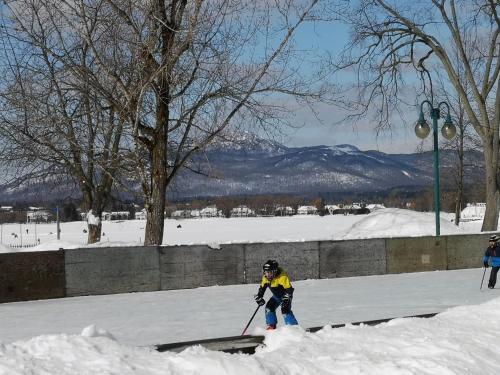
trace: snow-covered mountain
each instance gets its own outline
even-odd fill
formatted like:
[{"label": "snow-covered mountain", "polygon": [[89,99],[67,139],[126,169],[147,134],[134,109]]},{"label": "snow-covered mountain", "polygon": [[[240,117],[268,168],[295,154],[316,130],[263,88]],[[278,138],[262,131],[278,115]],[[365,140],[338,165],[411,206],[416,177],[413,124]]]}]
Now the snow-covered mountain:
[{"label": "snow-covered mountain", "polygon": [[[308,194],[322,192],[360,192],[381,191],[396,187],[404,187],[412,189],[433,185],[433,175],[432,152],[409,154],[388,154],[376,151],[362,151],[353,145],[317,146],[293,148],[284,146],[278,143],[253,138],[241,140],[235,143],[227,143],[212,146],[199,157],[199,164],[209,177],[190,173],[182,176],[176,185],[174,193],[176,197],[199,196],[285,193]],[[478,152],[468,152],[467,157],[468,170],[466,172],[466,180],[471,181],[482,177],[482,155]],[[451,151],[440,151],[442,182],[455,168],[455,153]]]},{"label": "snow-covered mountain", "polygon": [[[202,153],[197,154],[191,167],[201,170],[204,174],[197,174],[186,171],[181,174],[169,191],[170,198],[202,197],[232,195],[275,194],[290,194],[313,195],[320,193],[380,192],[399,187],[414,191],[433,184],[433,169],[432,152],[408,154],[388,154],[376,151],[361,151],[357,147],[345,144],[333,146],[287,147],[275,141],[264,140],[254,136],[245,135],[229,141],[221,141],[211,145]],[[78,193],[68,186],[58,185],[57,193],[53,188],[35,184],[27,189],[0,191],[1,201],[6,202],[25,200],[54,199],[55,195],[76,197]],[[482,156],[480,152],[475,151],[466,153],[466,182],[483,180]],[[441,179],[443,186],[456,168],[456,157],[454,151],[440,151]]]}]

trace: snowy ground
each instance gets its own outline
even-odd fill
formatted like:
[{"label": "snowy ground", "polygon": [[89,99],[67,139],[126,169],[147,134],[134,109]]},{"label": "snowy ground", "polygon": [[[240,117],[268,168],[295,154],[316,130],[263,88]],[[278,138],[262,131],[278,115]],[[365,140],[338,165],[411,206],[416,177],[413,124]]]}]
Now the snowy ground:
[{"label": "snowy ground", "polygon": [[[257,291],[257,285],[234,285],[156,292],[94,296],[0,304],[0,336],[5,343],[49,333],[62,333],[79,334],[84,327],[93,324],[108,330],[122,343],[133,345],[147,345],[218,337],[239,335],[256,307],[253,296]],[[482,303],[496,296],[500,297],[500,289],[479,291],[483,269],[446,271],[315,280],[296,281],[293,305],[299,323],[304,327],[315,327],[324,325],[438,312],[454,306]],[[249,330],[264,326],[262,310]]]},{"label": "snowy ground", "polygon": [[[299,215],[288,217],[224,218],[191,219],[179,220],[166,219],[163,245],[194,244],[207,244],[212,245],[226,243],[327,240],[386,237],[435,235],[435,217],[433,213],[424,213],[407,210],[389,208],[376,211],[367,215],[328,215],[323,217]],[[57,241],[56,224],[0,224],[0,252],[23,251],[56,250],[60,248],[74,248],[86,246],[87,236],[86,232],[87,222],[79,222],[61,223],[61,232],[60,241]],[[145,221],[137,220],[127,221],[103,221],[102,242],[91,246],[132,246],[141,245],[144,240]],[[451,222],[453,214],[441,213],[441,234],[480,233],[482,221],[463,223],[458,227]],[[40,246],[25,248],[10,248],[9,244],[17,246],[37,243],[40,238]]]},{"label": "snowy ground", "polygon": [[[270,334],[263,331],[263,311],[259,312],[248,332],[266,335],[265,344],[255,355],[231,355],[193,347],[179,354],[154,352],[148,345],[240,334],[255,307],[252,297],[258,285],[241,285],[156,292],[84,297],[0,304],[0,374],[215,374],[499,374],[500,290],[479,289],[484,269],[463,270],[302,281],[295,282],[293,309],[302,327],[307,327],[445,311],[432,319],[399,319],[373,327],[349,325],[340,329],[325,328],[317,333],[306,333],[301,327],[282,327]],[[362,216],[346,216],[185,220],[167,222],[167,244],[285,241],[430,235],[434,234],[434,215],[404,210],[389,209]],[[83,246],[85,222],[62,224],[61,241],[54,241],[55,226],[37,226],[37,236],[42,244],[34,250]],[[138,245],[145,222],[104,222],[104,246],[111,244]],[[457,228],[450,223],[451,215],[442,214],[442,234],[479,233],[481,222],[466,223]],[[5,246],[17,227],[18,234],[28,228],[28,237],[35,229],[30,227],[2,225],[3,251],[19,251]]]},{"label": "snowy ground", "polygon": [[[302,374],[500,374],[500,342],[497,337],[500,327],[500,290],[479,290],[483,269],[464,270],[303,281],[293,283],[296,290],[293,309],[302,327],[306,327],[442,311],[461,304],[431,319],[401,319],[374,327],[354,326],[332,330],[327,328],[313,334],[296,327],[283,327],[266,335],[265,346],[253,356],[210,352],[198,347],[179,354],[154,352],[143,345],[240,334],[255,307],[252,298],[257,285],[243,285],[158,292],[69,298],[4,304],[0,305],[0,336],[4,344],[0,346],[0,374]],[[250,328],[250,333],[263,334],[264,318],[261,310]]]}]

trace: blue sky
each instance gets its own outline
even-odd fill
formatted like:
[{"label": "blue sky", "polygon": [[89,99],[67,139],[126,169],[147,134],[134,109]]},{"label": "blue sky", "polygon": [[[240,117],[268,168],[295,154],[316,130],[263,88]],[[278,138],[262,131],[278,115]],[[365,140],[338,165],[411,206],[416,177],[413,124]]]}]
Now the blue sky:
[{"label": "blue sky", "polygon": [[[418,107],[408,110],[408,118],[403,121],[395,116],[393,127],[390,132],[381,133],[377,136],[373,124],[368,117],[356,124],[348,123],[337,123],[346,115],[341,109],[334,106],[320,105],[316,108],[320,121],[312,113],[302,108],[292,108],[291,122],[294,128],[283,129],[284,136],[277,140],[288,146],[303,146],[349,144],[353,145],[362,150],[372,149],[388,153],[414,153],[420,142],[414,134],[413,128],[418,115]],[[348,41],[349,37],[349,26],[333,21],[306,24],[302,25],[295,36],[298,48],[321,53],[328,51],[334,57],[340,53]],[[349,80],[349,72],[335,78],[347,84]],[[4,5],[0,4],[0,12]],[[304,69],[307,69],[307,64],[304,64]]]},{"label": "blue sky", "polygon": [[[414,153],[420,142],[414,134],[414,124],[418,117],[418,108],[409,108],[405,119],[401,120],[398,115],[394,117],[393,126],[390,132],[384,132],[377,135],[372,121],[368,118],[360,121],[356,124],[348,123],[337,124],[343,117],[345,112],[334,106],[320,105],[317,109],[321,121],[317,120],[313,114],[304,110],[293,109],[293,118],[292,123],[295,128],[285,130],[286,136],[282,138],[282,143],[291,146],[333,145],[347,143],[355,146],[362,150],[372,149],[388,153]],[[309,24],[301,28],[296,35],[297,45],[306,49],[321,51],[329,51],[334,57],[338,55],[349,40],[349,27],[338,22],[322,22],[324,23]],[[335,78],[345,83],[349,82],[349,74],[346,73]],[[430,144],[428,139],[425,142]]]}]

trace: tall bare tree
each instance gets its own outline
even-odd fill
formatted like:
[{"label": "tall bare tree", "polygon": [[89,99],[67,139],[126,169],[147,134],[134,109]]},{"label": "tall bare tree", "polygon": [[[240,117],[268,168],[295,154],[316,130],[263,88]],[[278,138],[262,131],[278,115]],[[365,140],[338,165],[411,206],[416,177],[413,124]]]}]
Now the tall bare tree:
[{"label": "tall bare tree", "polygon": [[0,29],[2,62],[1,71],[3,83],[0,89],[0,159],[6,169],[12,172],[10,182],[17,185],[23,181],[52,182],[59,178],[65,181],[69,178],[81,193],[84,208],[88,213],[88,243],[94,243],[101,239],[101,213],[108,203],[115,177],[120,171],[120,154],[125,118],[107,98],[92,88],[89,83],[98,72],[92,58],[88,43],[69,32],[68,25],[53,19],[58,2],[44,2],[22,0],[7,2]]},{"label": "tall bare tree", "polygon": [[[459,226],[464,197],[464,182],[467,169],[479,167],[467,163],[466,156],[467,151],[481,149],[481,142],[477,135],[473,129],[468,117],[460,96],[456,95],[456,91],[449,85],[447,78],[438,73],[438,85],[437,96],[445,100],[450,106],[451,115],[457,128],[457,135],[451,140],[442,140],[442,148],[454,151],[456,155],[456,162],[454,167],[449,172],[453,181],[455,189],[455,214],[454,225]],[[469,93],[468,83],[458,68],[459,77],[465,90]]]},{"label": "tall bare tree", "polygon": [[[161,244],[163,239],[165,199],[166,191],[182,168],[187,168],[192,157],[232,125],[263,127],[279,125],[285,112],[279,101],[280,95],[291,95],[307,104],[312,99],[319,99],[324,92],[321,75],[315,76],[315,80],[305,79],[299,75],[301,60],[292,43],[294,34],[301,24],[315,18],[313,11],[318,0],[258,2],[239,0],[196,1],[174,0],[96,0],[92,1],[63,1],[71,11],[71,17],[67,11],[59,16],[74,24],[73,29],[81,31],[83,38],[89,42],[95,60],[104,74],[91,84],[98,89],[104,81],[116,84],[116,92],[110,92],[109,101],[115,103],[131,122],[135,149],[129,161],[143,190],[147,215],[145,245]],[[92,19],[101,19],[100,27],[92,27]]]},{"label": "tall bare tree", "polygon": [[[403,85],[410,67],[420,74],[425,61],[436,64],[445,71],[448,79],[460,99],[469,120],[482,141],[486,170],[486,211],[482,230],[496,230],[498,225],[500,189],[499,159],[500,87],[499,73],[500,69],[500,31],[499,5],[497,0],[434,0],[427,1],[360,0],[354,10],[345,17],[353,29],[353,40],[346,50],[341,68],[357,65],[359,74],[362,99],[359,103],[378,106],[379,126],[390,126],[390,112],[405,100]],[[453,51],[458,51],[459,59],[453,59]],[[362,112],[366,111],[367,105],[362,105]],[[463,72],[464,82],[460,78],[460,72]]]}]

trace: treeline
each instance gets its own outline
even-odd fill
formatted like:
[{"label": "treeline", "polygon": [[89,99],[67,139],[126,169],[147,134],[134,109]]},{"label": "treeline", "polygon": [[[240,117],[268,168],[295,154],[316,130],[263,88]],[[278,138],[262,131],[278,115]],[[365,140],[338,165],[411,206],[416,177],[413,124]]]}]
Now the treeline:
[{"label": "treeline", "polygon": [[[291,195],[272,195],[232,196],[212,198],[200,198],[172,201],[167,206],[167,216],[176,210],[191,210],[200,209],[214,205],[221,211],[225,217],[229,217],[232,209],[241,205],[245,205],[260,215],[267,215],[274,216],[276,207],[291,207],[295,212],[299,206],[313,206],[317,208],[320,215],[326,213],[324,206],[329,204],[344,205],[349,205],[353,203],[362,203],[366,204],[375,203],[388,207],[408,209],[425,212],[434,210],[434,191],[432,186],[424,189],[410,188],[396,188],[380,192],[357,192],[347,193],[331,192],[312,194],[307,196]],[[485,202],[485,186],[478,182],[477,184],[465,186],[462,202],[464,207],[469,203]],[[441,210],[449,212],[454,212],[457,192],[450,184],[444,183],[441,190]]]},{"label": "treeline", "polygon": [[[382,204],[386,207],[412,209],[418,211],[434,211],[434,191],[432,186],[424,189],[406,188],[397,188],[381,192],[357,192],[347,193],[331,192],[302,195],[267,194],[261,195],[210,197],[200,197],[167,202],[165,212],[168,217],[176,210],[195,210],[215,205],[225,217],[230,217],[231,210],[241,205],[246,206],[262,216],[276,216],[276,207],[290,207],[296,212],[299,206],[313,206],[317,208],[320,215],[327,213],[323,207],[328,204],[349,205],[355,202],[368,204],[373,203]],[[11,204],[0,202],[0,206],[12,206],[12,211],[0,210],[0,223],[26,222],[26,213],[31,206],[42,207],[50,211],[52,215],[52,220],[56,220],[56,207],[59,207],[59,221],[66,222],[80,220],[81,200],[61,202],[55,201],[20,202]],[[104,209],[108,211],[129,211],[129,219],[134,219],[136,210],[143,207],[143,203],[112,197]],[[463,207],[468,203],[485,202],[485,186],[479,183],[472,185],[467,185],[464,190]],[[441,210],[449,212],[454,212],[456,197],[456,192],[451,185],[443,181],[441,196]]]}]

